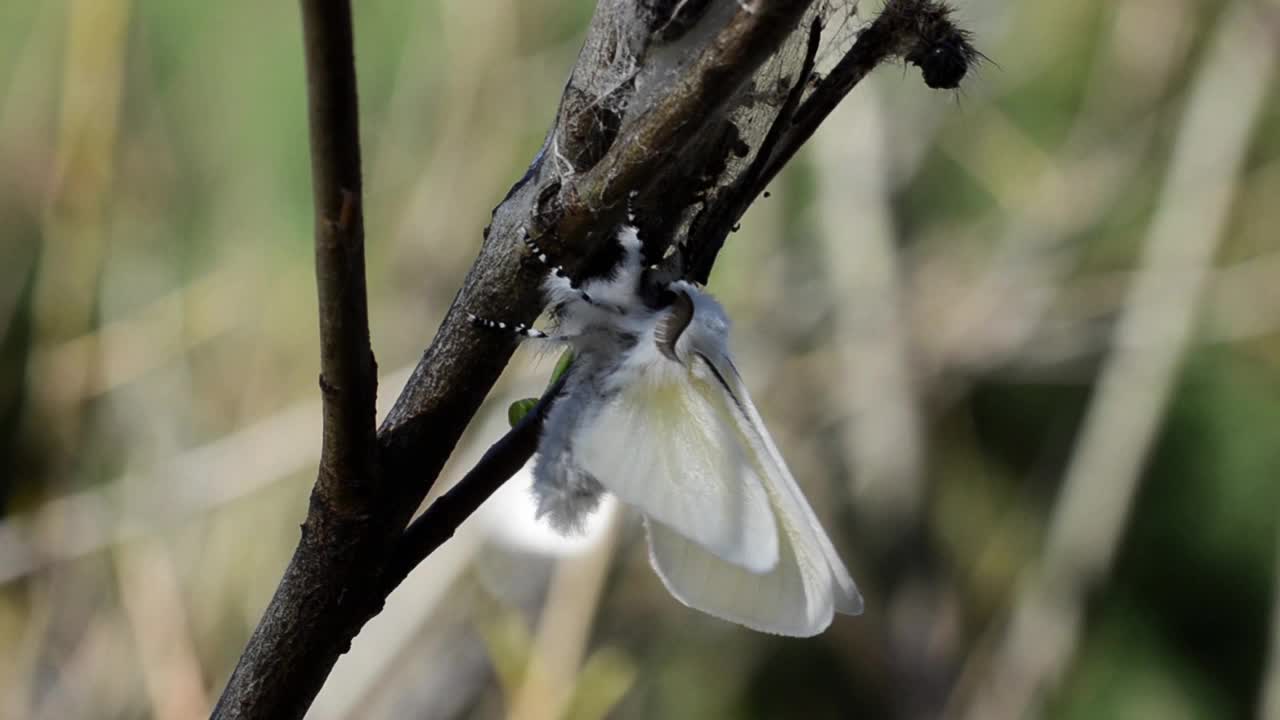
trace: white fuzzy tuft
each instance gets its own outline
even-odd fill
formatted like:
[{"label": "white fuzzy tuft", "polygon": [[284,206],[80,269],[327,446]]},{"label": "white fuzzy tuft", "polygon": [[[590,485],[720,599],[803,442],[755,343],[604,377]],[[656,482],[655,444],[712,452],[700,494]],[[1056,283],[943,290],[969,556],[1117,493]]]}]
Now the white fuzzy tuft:
[{"label": "white fuzzy tuft", "polygon": [[594,477],[567,463],[555,462],[559,467],[552,471],[544,470],[538,474],[532,488],[537,504],[537,517],[546,519],[554,529],[563,534],[581,535],[585,531],[586,521],[599,506],[605,492],[604,488]]}]

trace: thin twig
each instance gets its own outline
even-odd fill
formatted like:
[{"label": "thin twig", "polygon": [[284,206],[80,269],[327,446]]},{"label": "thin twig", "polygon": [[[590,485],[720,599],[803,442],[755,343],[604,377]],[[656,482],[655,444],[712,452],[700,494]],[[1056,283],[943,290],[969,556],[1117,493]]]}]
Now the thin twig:
[{"label": "thin twig", "polygon": [[376,368],[369,337],[363,234],[361,165],[352,23],[348,2],[302,1],[302,12],[307,70],[315,225],[315,257],[320,328],[320,382],[324,405],[323,447],[316,495],[338,513],[368,513],[369,498],[351,498],[352,493],[367,492],[374,477]]},{"label": "thin twig", "polygon": [[571,368],[551,386],[534,407],[505,435],[487,450],[480,460],[456,485],[433,502],[422,515],[409,525],[397,544],[382,577],[383,596],[388,595],[420,563],[456,532],[457,528],[526,463],[535,451],[546,414],[563,387]]},{"label": "thin twig", "polygon": [[320,322],[323,443],[318,476],[299,544],[283,578],[214,709],[213,718],[302,717],[336,660],[349,644],[352,619],[348,586],[359,585],[362,575],[377,569],[371,562],[381,548],[382,535],[370,528],[379,505],[375,437],[376,368],[369,340],[366,297],[357,101],[352,21],[348,0],[301,0],[308,86],[315,221],[315,253]]},{"label": "thin twig", "polygon": [[704,213],[694,225],[693,232],[697,234],[702,227],[722,230],[704,235],[702,240],[691,247],[686,275],[694,281],[706,284],[713,265],[728,235],[723,229],[733,227],[767,184],[763,179],[775,149],[788,132],[806,87],[810,84],[822,36],[822,18],[815,15],[809,28],[804,60],[787,96],[750,165],[722,195],[715,204],[704,209]]},{"label": "thin twig", "polygon": [[971,61],[972,46],[967,45],[967,35],[949,22],[949,10],[944,4],[930,0],[892,0],[871,25],[861,32],[853,46],[813,91],[797,112],[784,137],[780,140],[760,175],[758,187],[761,191],[790,160],[845,97],[870,71],[892,58],[910,55],[920,49],[928,48],[940,39],[962,43],[956,51],[967,61]]},{"label": "thin twig", "polygon": [[[705,214],[707,219],[695,229],[696,237],[690,237],[691,278],[705,282],[713,262],[724,241],[754,200],[812,136],[835,108],[870,71],[890,59],[901,57],[921,66],[932,87],[952,87],[981,55],[971,45],[968,34],[951,23],[949,6],[937,0],[890,0],[882,12],[858,37],[854,44],[826,77],[821,79],[803,103],[796,107],[810,81],[821,30],[818,18],[810,29],[809,48],[804,64],[807,70],[801,75],[747,172],[725,199],[725,205]],[[941,61],[948,69],[947,83],[937,84],[937,65],[929,60]]]}]

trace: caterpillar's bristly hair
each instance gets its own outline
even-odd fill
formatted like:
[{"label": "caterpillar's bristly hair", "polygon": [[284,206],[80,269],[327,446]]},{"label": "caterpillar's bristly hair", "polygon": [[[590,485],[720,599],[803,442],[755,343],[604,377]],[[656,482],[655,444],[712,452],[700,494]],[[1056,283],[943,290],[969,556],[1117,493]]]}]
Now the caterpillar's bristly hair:
[{"label": "caterpillar's bristly hair", "polygon": [[926,85],[936,89],[955,89],[983,56],[971,42],[972,34],[957,26],[952,20],[953,9],[944,2],[937,0],[890,0],[876,23],[885,22],[907,41],[899,53],[904,60],[919,67]]}]

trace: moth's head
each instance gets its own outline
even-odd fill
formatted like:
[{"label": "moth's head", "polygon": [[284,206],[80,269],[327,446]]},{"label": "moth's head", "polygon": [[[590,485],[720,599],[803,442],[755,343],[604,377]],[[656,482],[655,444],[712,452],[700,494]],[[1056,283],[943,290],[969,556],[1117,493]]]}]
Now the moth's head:
[{"label": "moth's head", "polygon": [[725,311],[715,299],[684,280],[667,284],[661,294],[663,305],[659,311],[659,317],[655,335],[655,341],[660,351],[668,358],[686,365],[694,354],[707,354],[713,351],[723,352],[727,341],[729,321]]}]

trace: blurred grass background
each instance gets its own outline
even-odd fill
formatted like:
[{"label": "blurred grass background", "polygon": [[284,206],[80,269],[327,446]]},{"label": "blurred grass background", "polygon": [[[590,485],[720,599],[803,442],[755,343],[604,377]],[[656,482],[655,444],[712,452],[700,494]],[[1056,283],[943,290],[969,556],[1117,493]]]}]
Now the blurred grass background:
[{"label": "blurred grass background", "polygon": [[[311,717],[738,718],[1280,718],[1278,563],[1280,480],[1280,112],[1275,77],[1280,5],[1260,0],[1132,0],[1025,3],[963,0],[957,16],[991,59],[955,93],[929,92],[912,69],[886,66],[860,87],[732,237],[709,285],[736,317],[735,350],[768,424],[868,598],[868,613],[805,641],[762,636],[683,609],[652,576],[633,517],[607,517],[587,549],[494,534],[531,513],[517,502],[479,517],[410,579],[339,664]],[[317,349],[302,56],[297,9],[290,3],[70,0],[0,4],[0,640],[0,716],[7,718],[180,718],[206,716],[292,552],[318,456]],[[395,393],[454,295],[493,207],[537,151],[592,12],[591,2],[362,1],[355,7],[366,174],[371,326],[386,393]],[[539,391],[552,361],[519,353],[446,475],[453,478],[502,430],[507,402]]]}]

